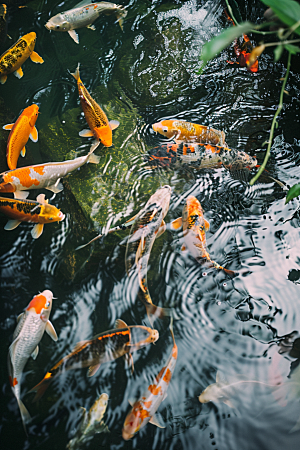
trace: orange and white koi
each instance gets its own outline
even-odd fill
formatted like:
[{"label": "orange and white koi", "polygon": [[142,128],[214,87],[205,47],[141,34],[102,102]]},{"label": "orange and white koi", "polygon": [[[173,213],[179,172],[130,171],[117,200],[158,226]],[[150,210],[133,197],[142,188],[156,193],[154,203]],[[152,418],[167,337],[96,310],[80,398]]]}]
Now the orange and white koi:
[{"label": "orange and white koi", "polygon": [[89,367],[88,376],[93,376],[99,369],[101,364],[114,360],[124,355],[128,362],[133,362],[131,353],[151,343],[156,342],[159,336],[158,331],[144,326],[129,326],[123,321],[119,319],[116,322],[116,328],[102,333],[89,340],[78,342],[73,351],[62,359],[47,373],[42,381],[33,388],[30,392],[37,392],[34,401],[40,398],[43,394],[52,380],[65,371],[73,369]]},{"label": "orange and white koi", "polygon": [[224,131],[220,131],[203,125],[187,122],[184,120],[173,119],[171,120],[163,120],[159,122],[152,125],[153,130],[170,139],[174,139],[176,143],[186,142],[197,143],[209,144],[222,146],[226,146],[225,139],[225,135]]},{"label": "orange and white koi", "polygon": [[23,78],[23,71],[21,67],[24,62],[30,57],[31,60],[36,63],[43,63],[44,61],[34,50],[36,39],[36,32],[30,32],[22,37],[14,44],[0,56],[0,83],[2,84],[6,83],[7,75],[13,72],[18,79]]},{"label": "orange and white koi", "polygon": [[193,196],[189,196],[186,200],[181,217],[173,221],[171,227],[173,229],[179,229],[182,225],[185,245],[182,249],[183,251],[187,248],[191,255],[201,264],[207,263],[209,267],[213,267],[217,269],[225,271],[228,275],[232,276],[236,275],[233,271],[226,269],[211,259],[207,249],[205,232],[209,230],[209,222],[204,217],[203,210],[199,201]]},{"label": "orange and white koi", "polygon": [[45,331],[49,334],[51,338],[55,341],[57,340],[57,335],[53,326],[49,319],[52,306],[53,293],[49,290],[45,290],[40,294],[36,295],[31,301],[23,313],[18,316],[18,324],[13,335],[13,341],[9,348],[8,359],[8,368],[10,384],[18,403],[25,431],[26,431],[26,425],[30,420],[30,416],[25,406],[20,398],[20,383],[23,370],[26,363],[30,356],[35,360],[38,354],[39,349],[38,345],[42,338]]},{"label": "orange and white koi", "polygon": [[167,143],[149,150],[147,155],[145,155],[145,160],[153,167],[179,167],[183,164],[187,164],[199,169],[204,169],[224,167],[231,170],[248,169],[250,170],[257,166],[257,159],[242,151],[236,150],[221,146],[217,146],[209,144],[197,144],[179,143],[181,144]]},{"label": "orange and white koi", "polygon": [[125,265],[128,276],[138,276],[138,296],[146,308],[149,318],[153,315],[160,317],[164,316],[166,311],[162,308],[157,307],[152,302],[147,283],[147,267],[152,247],[155,239],[161,235],[166,229],[164,218],[168,211],[171,195],[171,186],[165,185],[154,193],[150,198],[144,207],[134,218],[127,244],[125,258]]},{"label": "orange and white koi", "polygon": [[172,351],[165,366],[161,370],[157,376],[154,383],[148,386],[147,390],[143,394],[140,399],[133,404],[131,409],[124,422],[122,433],[123,439],[128,440],[132,438],[135,434],[149,422],[163,429],[165,426],[160,416],[157,412],[160,405],[167,395],[167,391],[177,362],[178,350],[175,340],[171,322],[170,329],[173,341],[173,346]]},{"label": "orange and white koi", "polygon": [[8,167],[11,169],[15,169],[17,167],[17,163],[20,153],[24,158],[26,151],[25,146],[29,138],[34,142],[38,142],[38,132],[35,126],[36,121],[39,113],[39,107],[35,104],[25,108],[15,123],[3,125],[3,129],[7,130],[11,130],[8,138],[6,154]]},{"label": "orange and white koi", "polygon": [[37,201],[31,200],[22,200],[0,197],[0,211],[13,219],[8,221],[4,228],[6,230],[12,230],[18,226],[23,221],[36,223],[31,232],[33,238],[37,239],[42,234],[44,225],[46,223],[62,221],[65,217],[63,213],[53,205],[48,204],[48,200],[45,200],[45,194],[38,194]]},{"label": "orange and white koi", "polygon": [[91,96],[83,84],[80,76],[79,69],[80,65],[79,63],[74,74],[72,73],[77,82],[80,100],[83,111],[87,122],[90,128],[89,130],[85,129],[80,132],[79,135],[85,137],[95,137],[95,140],[90,150],[97,148],[101,141],[104,146],[108,147],[112,146],[112,131],[119,126],[119,122],[114,120],[109,122],[107,116],[95,100]]},{"label": "orange and white koi", "polygon": [[56,193],[60,192],[63,188],[60,179],[69,173],[75,170],[88,162],[98,164],[100,159],[99,156],[94,155],[92,150],[85,156],[80,157],[62,162],[53,162],[19,168],[4,172],[0,176],[0,193],[9,193],[13,192],[15,198],[26,198],[28,194],[27,189],[35,189],[44,188]]},{"label": "orange and white koi", "polygon": [[96,29],[93,23],[99,16],[101,14],[110,15],[115,14],[120,25],[121,29],[122,29],[123,18],[126,17],[127,13],[123,6],[108,2],[98,2],[92,3],[85,0],[76,5],[73,9],[65,11],[54,16],[49,19],[45,26],[48,30],[57,31],[67,31],[75,43],[79,44],[79,37],[75,30],[76,29],[84,27],[94,30]]}]

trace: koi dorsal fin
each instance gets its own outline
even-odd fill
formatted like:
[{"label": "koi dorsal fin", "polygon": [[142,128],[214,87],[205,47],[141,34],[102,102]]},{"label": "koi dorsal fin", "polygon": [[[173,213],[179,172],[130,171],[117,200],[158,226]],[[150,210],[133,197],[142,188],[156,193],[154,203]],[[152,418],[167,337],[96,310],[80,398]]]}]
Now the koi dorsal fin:
[{"label": "koi dorsal fin", "polygon": [[117,319],[115,323],[115,327],[116,329],[123,328],[128,328],[128,325],[125,323],[126,322],[120,319]]}]

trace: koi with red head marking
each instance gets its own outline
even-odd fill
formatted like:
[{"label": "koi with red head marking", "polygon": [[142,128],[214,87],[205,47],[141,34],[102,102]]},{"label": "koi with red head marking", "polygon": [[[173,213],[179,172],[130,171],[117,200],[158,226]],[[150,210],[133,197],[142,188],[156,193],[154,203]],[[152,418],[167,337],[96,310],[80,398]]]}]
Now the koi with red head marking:
[{"label": "koi with red head marking", "polygon": [[8,368],[11,387],[18,402],[24,427],[26,432],[26,425],[30,420],[30,416],[26,408],[20,398],[20,381],[23,369],[29,357],[36,359],[38,352],[38,345],[45,331],[51,336],[53,340],[57,341],[57,336],[53,326],[49,320],[52,304],[53,295],[51,291],[47,290],[35,296],[31,301],[23,313],[18,316],[18,324],[13,335],[13,341],[9,348],[8,359]]},{"label": "koi with red head marking", "polygon": [[134,220],[127,243],[125,258],[125,265],[128,277],[138,277],[137,295],[145,306],[150,320],[151,316],[162,317],[167,314],[167,310],[154,305],[149,292],[147,281],[147,268],[151,250],[156,238],[160,236],[166,229],[164,218],[168,211],[171,195],[171,186],[165,185],[154,193],[150,198],[142,210],[133,218]]},{"label": "koi with red head marking", "polygon": [[114,360],[122,356],[126,357],[127,361],[132,363],[132,357],[131,353],[151,343],[156,342],[159,336],[158,331],[144,326],[129,326],[123,321],[119,319],[116,322],[116,328],[102,333],[89,340],[84,341],[77,343],[73,351],[62,359],[47,373],[42,381],[33,388],[30,392],[36,392],[35,400],[39,399],[43,394],[52,380],[64,372],[68,370],[89,367],[88,376],[93,376],[99,369],[101,364]]},{"label": "koi with red head marking", "polygon": [[143,394],[138,401],[133,404],[131,409],[124,422],[122,433],[123,438],[127,440],[131,439],[135,434],[149,422],[163,429],[165,426],[157,411],[160,405],[167,395],[167,391],[177,362],[178,349],[176,345],[171,322],[170,329],[173,341],[173,346],[172,351],[165,366],[161,370],[152,384],[148,386],[147,390]]},{"label": "koi with red head marking", "polygon": [[24,109],[24,110],[15,123],[11,124],[4,125],[3,129],[7,130],[11,130],[8,138],[6,155],[8,167],[11,169],[15,169],[17,167],[17,163],[20,153],[24,158],[26,150],[25,146],[30,136],[32,141],[37,142],[38,138],[38,133],[35,125],[38,115],[39,111],[39,107],[35,104],[34,104]]},{"label": "koi with red head marking", "polygon": [[175,230],[182,226],[185,245],[182,248],[182,250],[188,250],[193,257],[201,264],[206,264],[210,267],[224,271],[231,276],[237,275],[233,271],[226,269],[211,259],[207,250],[206,237],[205,233],[209,228],[209,223],[204,217],[203,210],[199,201],[193,196],[189,196],[186,200],[182,213],[182,217],[175,220],[171,223],[171,228]]},{"label": "koi with red head marking", "polygon": [[170,143],[168,144],[164,144],[149,151],[147,155],[145,155],[145,160],[149,163],[151,167],[179,167],[183,164],[187,164],[199,169],[218,168],[222,166],[230,170],[245,169],[253,169],[257,164],[257,160],[243,151],[234,150],[221,146],[216,146],[209,144],[201,144],[185,143],[175,144]]}]

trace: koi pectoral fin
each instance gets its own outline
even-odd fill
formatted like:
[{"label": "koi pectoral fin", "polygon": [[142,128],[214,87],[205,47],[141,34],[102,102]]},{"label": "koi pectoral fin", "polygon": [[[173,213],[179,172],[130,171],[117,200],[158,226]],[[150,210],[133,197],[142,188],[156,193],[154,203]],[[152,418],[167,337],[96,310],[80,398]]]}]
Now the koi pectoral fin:
[{"label": "koi pectoral fin", "polygon": [[180,228],[181,226],[182,228],[182,217],[180,217],[171,222],[170,226],[171,230],[176,230]]},{"label": "koi pectoral fin", "polygon": [[37,52],[33,51],[30,55],[30,60],[31,58],[32,62],[36,63],[40,63],[40,64],[44,63],[44,61],[43,59],[40,55],[39,56]]},{"label": "koi pectoral fin", "polygon": [[5,84],[6,80],[7,80],[7,76],[5,75],[1,75],[0,78],[0,82],[1,84]]},{"label": "koi pectoral fin", "polygon": [[43,232],[44,224],[39,223],[35,225],[31,231],[31,234],[34,239],[36,239],[40,237]]},{"label": "koi pectoral fin", "polygon": [[154,425],[160,428],[166,428],[165,422],[164,421],[160,413],[156,412],[151,418],[149,422]]},{"label": "koi pectoral fin", "polygon": [[38,131],[36,127],[34,126],[31,132],[29,138],[30,136],[30,138],[33,142],[37,142],[38,140]]},{"label": "koi pectoral fin", "polygon": [[48,319],[46,326],[45,331],[46,329],[47,334],[55,341],[59,340],[58,339],[57,334],[54,328],[54,327],[50,321]]},{"label": "koi pectoral fin", "polygon": [[15,76],[19,79],[23,77],[23,71],[21,67],[18,69],[14,72],[13,72]]},{"label": "koi pectoral fin", "polygon": [[47,374],[42,381],[32,388],[29,392],[29,393],[34,392],[36,393],[35,398],[34,396],[33,402],[37,402],[43,395],[50,384],[53,378],[51,375],[52,374]]},{"label": "koi pectoral fin", "polygon": [[29,191],[16,191],[13,193],[14,197],[14,198],[21,199],[26,199],[28,197],[29,193]]},{"label": "koi pectoral fin", "polygon": [[3,129],[7,130],[11,130],[13,128],[14,124],[15,123],[10,123],[12,124],[7,124],[3,126]]},{"label": "koi pectoral fin", "polygon": [[21,153],[20,153],[22,157],[25,157],[26,151],[25,145],[21,151]]},{"label": "koi pectoral fin", "polygon": [[96,374],[96,373],[99,369],[100,368],[100,364],[95,365],[91,366],[90,366],[88,370],[88,377],[91,377]]},{"label": "koi pectoral fin", "polygon": [[75,43],[79,44],[79,39],[78,35],[75,30],[69,30],[68,33]]},{"label": "koi pectoral fin", "polygon": [[113,130],[117,128],[120,124],[120,122],[116,120],[111,120],[109,123],[109,124],[111,128],[111,130]]},{"label": "koi pectoral fin", "polygon": [[40,347],[36,346],[35,350],[32,352],[31,357],[35,360],[37,358],[39,350],[39,348]]},{"label": "koi pectoral fin", "polygon": [[16,228],[21,222],[22,221],[15,220],[11,219],[13,220],[9,220],[4,227],[5,230],[12,230]]}]

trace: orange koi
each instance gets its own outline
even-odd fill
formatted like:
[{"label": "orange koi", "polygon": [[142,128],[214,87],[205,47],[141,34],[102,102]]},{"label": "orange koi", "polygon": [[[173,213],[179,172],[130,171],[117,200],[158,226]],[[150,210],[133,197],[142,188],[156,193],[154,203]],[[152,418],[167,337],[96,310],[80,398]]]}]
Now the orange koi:
[{"label": "orange koi", "polygon": [[45,200],[45,194],[38,194],[37,201],[31,200],[22,200],[0,197],[0,211],[13,219],[8,221],[4,228],[6,230],[12,230],[18,226],[23,221],[36,223],[31,232],[33,238],[37,239],[42,234],[43,230],[44,224],[53,222],[62,221],[65,217],[63,213],[53,205],[48,204],[48,200]]},{"label": "orange koi", "polygon": [[33,62],[42,64],[44,61],[34,50],[36,39],[36,32],[32,32],[27,34],[22,37],[14,44],[0,56],[0,83],[2,84],[6,83],[7,75],[13,72],[18,79],[23,78],[23,72],[21,67],[24,62],[30,57]]},{"label": "orange koi", "polygon": [[51,338],[55,341],[57,340],[57,335],[53,326],[49,319],[52,306],[53,293],[49,290],[45,290],[40,294],[36,295],[31,301],[23,313],[18,316],[18,324],[13,335],[13,341],[9,348],[8,361],[8,368],[10,384],[18,403],[25,431],[26,433],[26,425],[31,419],[27,410],[20,398],[20,382],[22,373],[25,365],[30,356],[35,360],[38,354],[39,349],[38,345],[45,331],[49,334]]},{"label": "orange koi", "polygon": [[77,343],[73,351],[62,359],[48,372],[40,383],[30,390],[30,392],[37,392],[34,401],[40,398],[43,394],[52,380],[65,371],[78,368],[83,368],[88,367],[88,376],[90,377],[96,374],[99,369],[101,364],[107,362],[112,361],[124,355],[128,362],[133,362],[131,353],[151,343],[156,342],[159,337],[158,331],[144,326],[128,326],[124,321],[117,319],[116,324],[116,328],[102,333],[89,340],[84,341]]},{"label": "orange koi", "polygon": [[[227,61],[227,63],[232,64],[238,64],[242,67],[246,67],[249,72],[254,73],[258,72],[258,63],[257,59],[249,58],[253,50],[253,47],[248,36],[244,33],[243,36],[244,41],[241,47],[239,46],[237,37],[234,42],[234,51],[238,61]],[[229,22],[230,20],[235,27],[235,24],[231,17],[228,14],[226,10],[223,10]]]},{"label": "orange koi", "polygon": [[171,380],[177,362],[178,350],[175,340],[171,320],[170,330],[173,341],[173,347],[166,365],[161,370],[157,376],[153,384],[150,384],[139,400],[134,403],[124,422],[122,433],[123,440],[129,440],[142,428],[149,422],[161,428],[166,428],[161,417],[157,411],[160,405],[167,395],[167,390]]},{"label": "orange koi", "polygon": [[25,108],[15,123],[3,125],[3,129],[7,130],[11,130],[8,138],[6,154],[8,167],[11,169],[16,169],[18,159],[20,154],[24,157],[26,152],[25,145],[29,138],[34,142],[38,142],[38,132],[35,126],[39,111],[39,107],[35,104]]},{"label": "orange koi", "polygon": [[224,131],[220,131],[203,125],[187,122],[183,120],[171,119],[173,120],[163,120],[159,122],[152,125],[153,130],[170,139],[174,139],[176,143],[187,142],[191,142],[207,144],[209,143],[213,145],[226,146],[225,139],[225,135]]},{"label": "orange koi", "polygon": [[79,63],[74,74],[72,73],[77,82],[78,89],[81,105],[87,122],[90,128],[89,130],[85,129],[78,134],[83,137],[94,137],[95,139],[91,149],[95,149],[101,142],[104,146],[108,147],[112,147],[112,131],[119,126],[119,122],[115,120],[109,122],[107,116],[95,100],[91,96],[83,84],[80,77],[79,69],[80,65]]},{"label": "orange koi", "polygon": [[198,262],[202,264],[207,262],[209,267],[225,271],[228,275],[233,276],[237,275],[233,271],[226,269],[211,259],[207,249],[205,232],[209,230],[209,222],[204,217],[203,210],[199,201],[193,196],[189,196],[187,199],[183,209],[182,216],[172,222],[171,228],[176,230],[182,226],[185,245],[181,248],[186,251],[186,247],[190,253]]}]

